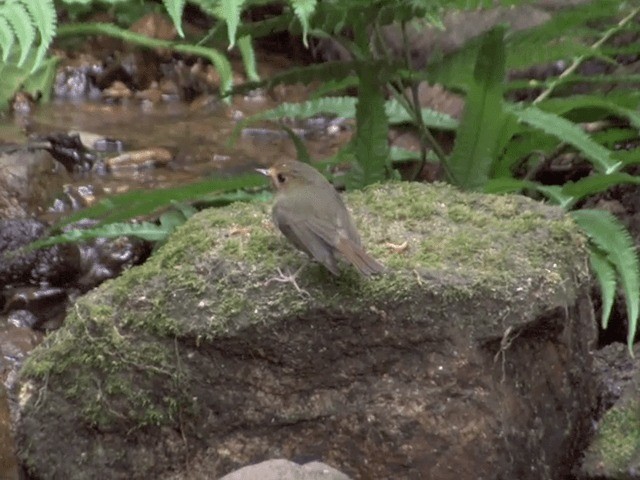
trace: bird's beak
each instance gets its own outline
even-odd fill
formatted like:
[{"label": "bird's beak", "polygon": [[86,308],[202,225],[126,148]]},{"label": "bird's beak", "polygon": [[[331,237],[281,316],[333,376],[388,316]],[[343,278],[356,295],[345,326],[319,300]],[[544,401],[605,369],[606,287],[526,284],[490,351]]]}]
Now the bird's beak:
[{"label": "bird's beak", "polygon": [[271,169],[267,169],[257,168],[256,171],[266,176],[271,176]]}]

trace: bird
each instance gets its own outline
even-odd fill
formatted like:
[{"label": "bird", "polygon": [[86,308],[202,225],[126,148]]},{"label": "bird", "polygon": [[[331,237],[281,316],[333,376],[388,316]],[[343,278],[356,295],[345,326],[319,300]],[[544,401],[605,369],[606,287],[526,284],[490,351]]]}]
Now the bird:
[{"label": "bird", "polygon": [[277,162],[267,169],[255,169],[259,172],[269,177],[276,191],[272,212],[273,222],[287,239],[297,248],[321,264],[335,276],[339,276],[338,257],[352,265],[362,275],[366,277],[384,272],[384,266],[368,254],[362,247],[360,236],[349,213],[340,195],[329,181],[316,169],[308,164],[293,160],[283,160]]}]

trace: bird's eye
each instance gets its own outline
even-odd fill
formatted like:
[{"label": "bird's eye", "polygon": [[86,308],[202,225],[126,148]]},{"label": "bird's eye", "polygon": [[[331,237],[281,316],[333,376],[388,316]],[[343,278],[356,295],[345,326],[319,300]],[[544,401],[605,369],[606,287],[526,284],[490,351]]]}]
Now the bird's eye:
[{"label": "bird's eye", "polygon": [[282,173],[278,173],[277,176],[277,180],[279,184],[285,183],[286,179],[286,178]]}]

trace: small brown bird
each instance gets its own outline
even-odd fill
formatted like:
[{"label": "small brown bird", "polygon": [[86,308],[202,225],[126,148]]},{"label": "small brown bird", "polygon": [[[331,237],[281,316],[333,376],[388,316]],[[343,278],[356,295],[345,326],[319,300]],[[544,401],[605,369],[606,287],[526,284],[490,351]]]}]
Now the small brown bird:
[{"label": "small brown bird", "polygon": [[384,267],[362,249],[360,237],[350,215],[339,194],[332,185],[318,170],[307,164],[297,161],[287,160],[278,162],[268,169],[257,169],[261,173],[270,176],[276,192],[272,213],[274,223],[291,243],[324,266],[334,275],[340,275],[336,258],[342,258],[354,266],[362,275],[367,276],[382,272]]}]

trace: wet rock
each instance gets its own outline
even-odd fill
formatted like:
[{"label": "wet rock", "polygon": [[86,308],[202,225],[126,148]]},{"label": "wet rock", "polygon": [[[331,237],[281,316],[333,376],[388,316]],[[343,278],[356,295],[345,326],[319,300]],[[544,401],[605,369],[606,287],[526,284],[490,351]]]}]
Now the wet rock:
[{"label": "wet rock", "polygon": [[638,364],[637,358],[640,353],[640,346],[636,346],[635,359],[630,356],[626,345],[619,343],[612,343],[594,353],[594,365],[598,382],[599,407],[598,410],[600,416],[617,402],[631,381]]},{"label": "wet rock", "polygon": [[55,159],[59,161],[65,167],[68,172],[81,171],[87,171],[91,169],[96,160],[96,155],[83,144],[79,133],[74,132],[70,133],[62,132],[38,136],[32,138],[37,141],[44,141],[48,142],[47,149]]},{"label": "wet rock", "polygon": [[0,219],[15,218],[22,218],[43,213],[57,196],[61,194],[64,184],[71,181],[63,166],[59,163],[48,153],[42,150],[31,150],[19,148],[11,152],[6,151],[0,154]]},{"label": "wet rock", "polygon": [[46,225],[36,220],[0,220],[0,255],[4,258],[0,265],[0,291],[11,285],[36,285],[45,284],[62,286],[71,284],[77,277],[80,271],[80,259],[77,245],[67,244],[54,246],[50,248],[31,251],[19,251],[17,250],[44,236],[47,231]]},{"label": "wet rock", "polygon": [[79,244],[61,244],[49,248],[30,251],[17,250],[41,238],[47,233],[47,227],[37,220],[0,220],[0,257],[4,259],[0,264],[0,307],[10,323],[46,330],[58,328],[64,318],[69,299],[98,285],[106,280],[117,276],[124,270],[143,261],[149,255],[150,243],[135,238],[97,239]]},{"label": "wet rock", "polygon": [[562,210],[520,197],[465,194],[444,185],[396,183],[350,194],[348,199],[369,252],[387,266],[386,274],[367,280],[347,268],[338,280],[318,265],[307,265],[297,280],[311,295],[302,297],[290,285],[270,282],[278,267],[295,269],[307,261],[271,227],[269,205],[253,203],[203,211],[190,218],[148,262],[80,298],[59,330],[32,353],[21,372],[18,452],[31,475],[37,478],[198,478],[196,471],[215,479],[249,464],[273,458],[310,459],[324,462],[357,479],[432,478],[440,480],[471,478],[565,479],[591,427],[590,415],[596,401],[590,354],[595,332],[585,240]]},{"label": "wet rock", "polygon": [[3,292],[5,300],[4,311],[8,312],[7,321],[17,326],[45,330],[52,330],[57,328],[61,325],[65,315],[69,292],[66,288],[44,286],[34,287],[24,286],[16,288],[7,289]]},{"label": "wet rock", "polygon": [[104,70],[103,62],[87,54],[81,54],[77,57],[72,59],[64,58],[64,65],[58,68],[53,87],[54,97],[61,99],[77,100],[86,98],[93,99],[100,98],[100,90],[96,85],[95,79],[103,74]]}]

